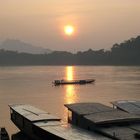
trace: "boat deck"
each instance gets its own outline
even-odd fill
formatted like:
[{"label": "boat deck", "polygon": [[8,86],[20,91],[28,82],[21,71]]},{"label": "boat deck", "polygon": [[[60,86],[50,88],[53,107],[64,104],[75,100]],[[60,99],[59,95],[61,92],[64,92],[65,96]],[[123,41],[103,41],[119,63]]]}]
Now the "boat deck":
[{"label": "boat deck", "polygon": [[77,127],[67,123],[62,123],[54,122],[52,123],[45,124],[43,123],[37,123],[33,124],[41,128],[46,131],[54,134],[58,136],[67,140],[110,140],[110,139],[103,136],[99,135],[98,134],[93,132],[89,132],[89,131],[78,128]]},{"label": "boat deck", "polygon": [[24,104],[20,104],[22,105],[9,105],[10,107],[11,108],[15,111],[19,113],[21,114],[19,115],[21,115],[28,120],[32,122],[45,121],[45,120],[47,121],[51,120],[49,121],[53,120],[51,121],[60,121],[61,119],[55,116],[54,116],[47,112],[41,110],[30,105]]},{"label": "boat deck", "polygon": [[111,102],[113,105],[114,106],[121,110],[122,110],[129,113],[134,114],[140,115],[140,101],[126,100],[122,100],[118,101]]},{"label": "boat deck", "polygon": [[132,129],[127,126],[114,126],[110,127],[101,127],[100,129],[100,133],[104,134],[104,135],[108,136],[113,139],[122,140],[138,140],[135,136],[136,133],[140,133],[139,132]]}]

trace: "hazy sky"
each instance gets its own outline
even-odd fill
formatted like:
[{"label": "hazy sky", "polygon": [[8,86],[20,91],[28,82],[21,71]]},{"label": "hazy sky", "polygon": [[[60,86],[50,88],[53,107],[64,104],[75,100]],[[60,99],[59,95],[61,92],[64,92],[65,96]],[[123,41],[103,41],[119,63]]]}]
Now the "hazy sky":
[{"label": "hazy sky", "polygon": [[[34,44],[32,45],[41,46],[56,50],[66,50],[71,51],[86,50],[90,48],[95,49],[105,48],[106,49],[111,48],[114,43],[119,43],[132,37],[135,37],[140,34],[140,0],[0,0],[0,42],[7,38],[14,39],[18,39]],[[64,34],[63,27],[68,24],[72,24],[75,28],[75,33],[69,37]]]}]

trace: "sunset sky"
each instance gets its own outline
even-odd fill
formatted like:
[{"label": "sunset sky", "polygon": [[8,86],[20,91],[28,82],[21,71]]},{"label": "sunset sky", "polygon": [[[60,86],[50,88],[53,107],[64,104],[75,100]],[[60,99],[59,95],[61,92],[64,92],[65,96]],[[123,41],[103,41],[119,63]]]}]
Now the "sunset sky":
[{"label": "sunset sky", "polygon": [[[8,38],[13,39],[18,39],[32,44],[38,46],[49,48],[55,50],[78,51],[82,51],[91,48],[95,50],[103,48],[107,49],[111,48],[114,43],[119,43],[132,37],[135,37],[140,34],[140,0],[0,0],[0,42]],[[69,29],[67,30],[73,33],[67,34],[64,30],[65,26],[69,25],[73,27],[73,29]]]}]

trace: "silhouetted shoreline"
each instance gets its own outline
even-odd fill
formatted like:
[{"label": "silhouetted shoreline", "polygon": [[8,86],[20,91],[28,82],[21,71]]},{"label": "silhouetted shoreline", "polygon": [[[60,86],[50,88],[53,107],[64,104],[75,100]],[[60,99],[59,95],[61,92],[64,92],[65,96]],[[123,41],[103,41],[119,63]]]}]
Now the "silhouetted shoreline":
[{"label": "silhouetted shoreline", "polygon": [[140,36],[136,37],[119,44],[114,44],[111,50],[106,50],[102,49],[98,50],[94,50],[90,49],[82,52],[80,51],[75,54],[70,52],[62,51],[53,51],[52,53],[46,54],[36,54],[24,53],[20,53],[16,51],[12,51],[1,49],[0,52],[0,66],[27,66],[32,65],[30,66],[43,65],[52,65],[50,66],[57,65],[85,65],[89,66],[92,65],[96,65],[96,66],[100,65],[120,66],[139,66],[140,64]]}]

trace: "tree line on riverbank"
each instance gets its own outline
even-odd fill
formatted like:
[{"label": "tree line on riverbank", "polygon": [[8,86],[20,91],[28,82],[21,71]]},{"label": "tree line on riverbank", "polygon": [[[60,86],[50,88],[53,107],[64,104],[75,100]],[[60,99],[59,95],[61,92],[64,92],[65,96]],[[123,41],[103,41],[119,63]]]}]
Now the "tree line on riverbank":
[{"label": "tree line on riverbank", "polygon": [[16,51],[12,51],[1,49],[0,52],[0,64],[1,66],[26,65],[140,65],[140,36],[139,36],[135,38],[132,38],[119,44],[115,43],[111,49],[112,50],[106,50],[102,49],[98,50],[94,50],[90,49],[86,51],[80,51],[74,54],[74,53],[63,51],[53,51],[52,53],[46,54],[36,54],[24,53],[20,53]]}]

